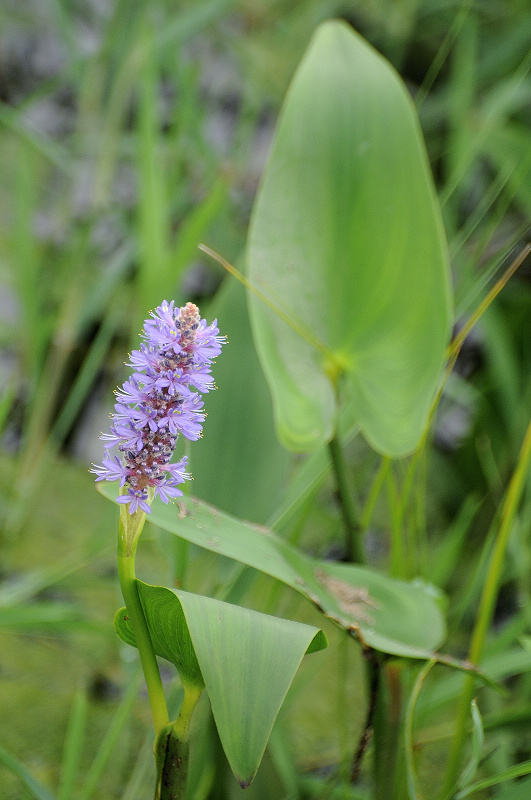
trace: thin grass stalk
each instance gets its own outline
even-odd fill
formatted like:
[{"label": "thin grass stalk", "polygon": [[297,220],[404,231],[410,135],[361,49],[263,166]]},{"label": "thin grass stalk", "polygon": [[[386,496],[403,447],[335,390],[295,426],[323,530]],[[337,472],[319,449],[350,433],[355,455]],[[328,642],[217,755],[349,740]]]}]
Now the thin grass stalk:
[{"label": "thin grass stalk", "polygon": [[531,67],[531,53],[527,53],[519,66],[506,82],[503,97],[503,102],[498,101],[492,104],[484,118],[483,123],[475,135],[462,155],[459,166],[444,187],[439,198],[441,206],[444,208],[454,193],[462,183],[464,177],[478,155],[482,150],[487,139],[505,113],[515,95],[525,80]]},{"label": "thin grass stalk", "polygon": [[511,170],[499,175],[498,173],[482,196],[477,206],[468,217],[462,226],[449,243],[450,259],[451,263],[454,263],[457,256],[471,239],[472,236],[482,221],[494,205],[505,189],[514,170]]},{"label": "thin grass stalk", "polygon": [[103,740],[92,764],[77,800],[89,800],[93,797],[105,768],[112,759],[116,745],[131,714],[140,686],[140,675],[138,674],[130,683]]},{"label": "thin grass stalk", "polygon": [[[186,589],[186,580],[190,558],[190,544],[186,539],[179,537],[172,537],[171,550],[171,560],[172,576],[173,582],[176,588]],[[184,440],[184,454],[188,459],[188,465],[190,465],[192,456],[190,442],[189,440]],[[182,485],[183,496],[186,497],[190,496],[190,486],[188,482]]]},{"label": "thin grass stalk", "polygon": [[71,429],[93,382],[108,352],[116,327],[117,315],[114,307],[105,317],[92,343],[62,407],[51,429],[48,446],[55,453],[60,448]]},{"label": "thin grass stalk", "polygon": [[382,456],[381,461],[371,484],[366,501],[361,514],[360,523],[362,533],[365,533],[368,529],[374,512],[375,506],[383,486],[392,460],[387,456]]},{"label": "thin grass stalk", "polygon": [[160,124],[158,104],[159,66],[154,47],[154,27],[146,18],[142,36],[143,47],[139,105],[137,160],[140,189],[138,215],[139,265],[137,276],[137,284],[142,312],[142,323],[146,308],[156,307],[158,298],[172,293],[174,286],[174,276],[168,271],[168,249],[169,225],[167,207],[167,188],[164,171],[160,132]]},{"label": "thin grass stalk", "polygon": [[[498,533],[494,545],[479,605],[477,618],[472,637],[468,658],[474,664],[480,663],[484,649],[487,633],[493,618],[496,600],[508,542],[518,505],[524,486],[531,457],[531,421],[525,435],[516,468],[508,488],[502,511]],[[450,797],[455,785],[460,766],[468,719],[470,705],[475,687],[475,678],[467,674],[459,705],[455,732],[450,754],[442,796],[444,798]]]},{"label": "thin grass stalk", "polygon": [[527,243],[505,272],[488,293],[470,317],[451,343],[449,355],[452,366],[467,336],[494,299],[512,276],[522,264],[531,251],[531,244]]},{"label": "thin grass stalk", "polygon": [[413,726],[414,712],[417,700],[425,680],[435,663],[435,659],[426,663],[419,673],[416,680],[406,708],[404,729],[405,741],[405,752],[408,790],[411,800],[422,800],[422,795],[418,789],[417,780],[414,763],[414,751]]},{"label": "thin grass stalk", "polygon": [[[132,94],[139,81],[139,74],[143,65],[142,59],[141,30],[137,30],[127,53],[123,54],[123,59],[116,73],[110,90],[104,118],[102,122],[101,143],[96,169],[96,173],[94,189],[94,203],[96,207],[104,207],[108,204],[112,189],[112,179],[114,175],[119,154],[121,127],[125,119]],[[141,29],[142,22],[136,24]]]},{"label": "thin grass stalk", "polygon": [[58,800],[70,800],[74,795],[74,788],[83,749],[87,716],[87,691],[79,689],[75,694],[67,730],[65,741],[58,794]]},{"label": "thin grass stalk", "polygon": [[429,554],[427,528],[427,488],[428,452],[425,446],[421,451],[420,464],[419,468],[420,474],[420,480],[415,481],[414,494],[415,498],[414,511],[412,515],[414,528],[414,547],[412,555],[414,556],[413,575],[421,575],[425,577],[428,571],[429,559]]},{"label": "thin grass stalk", "polygon": [[50,793],[44,785],[35,779],[31,773],[27,769],[22,762],[0,745],[0,763],[8,770],[18,777],[21,782],[36,800],[56,800],[56,797]]},{"label": "thin grass stalk", "polygon": [[337,723],[338,763],[338,778],[341,784],[348,783],[350,771],[351,749],[348,713],[349,705],[348,691],[349,679],[351,673],[350,668],[349,652],[350,638],[348,634],[341,637],[337,650],[338,676],[335,688],[336,717]]},{"label": "thin grass stalk", "polygon": [[391,542],[390,563],[389,572],[392,577],[402,577],[405,573],[405,562],[404,545],[402,531],[402,519],[399,495],[395,476],[392,470],[389,470],[386,475],[387,494],[390,519],[390,536]]},{"label": "thin grass stalk", "polygon": [[[521,240],[527,236],[529,225],[527,220],[517,227],[503,246],[497,250],[496,255],[487,259],[482,269],[481,276],[474,275],[471,288],[461,291],[461,296],[455,298],[456,305],[455,312],[455,318],[459,319],[463,318],[469,313],[469,309],[475,304],[478,297],[484,293],[503,263],[508,259],[513,251],[521,245]],[[512,261],[508,269],[512,270]],[[474,272],[476,262],[474,262]]]},{"label": "thin grass stalk", "polygon": [[[215,260],[226,270],[268,307],[278,318],[282,320],[305,341],[313,347],[315,351],[322,355],[327,363],[331,366],[335,366],[335,356],[325,345],[316,338],[308,326],[302,321],[296,318],[292,310],[285,308],[281,298],[277,296],[272,299],[259,288],[253,284],[235,267],[222,256],[211,248],[203,244],[198,244],[199,249]],[[272,294],[273,288],[268,285],[267,291]],[[340,371],[342,365],[336,365]]]},{"label": "thin grass stalk", "polygon": [[472,6],[474,0],[463,0],[435,56],[428,69],[420,87],[415,96],[415,105],[419,112],[426,99],[445,62],[448,57]]}]

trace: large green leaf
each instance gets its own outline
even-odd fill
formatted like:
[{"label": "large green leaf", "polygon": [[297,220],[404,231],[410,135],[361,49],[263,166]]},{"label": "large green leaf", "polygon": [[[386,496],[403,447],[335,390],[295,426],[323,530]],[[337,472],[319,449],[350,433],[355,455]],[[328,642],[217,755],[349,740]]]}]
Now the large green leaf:
[{"label": "large green leaf", "polygon": [[391,66],[346,24],[330,20],[319,27],[287,93],[272,149],[253,210],[247,248],[248,273],[252,283],[269,297],[270,303],[293,321],[294,328],[255,296],[248,296],[256,345],[272,393],[278,436],[285,446],[296,451],[311,451],[329,441],[336,430],[338,412],[334,386],[340,374],[350,412],[372,447],[397,458],[413,450],[420,439],[440,377],[450,326],[450,293],[445,239],[418,120],[407,90]]},{"label": "large green leaf", "polygon": [[[163,587],[153,586],[137,581],[139,592],[156,653],[176,664],[183,682],[191,681],[197,686],[205,684],[222,744],[234,774],[242,786],[249,786],[260,763],[275,719],[305,653],[322,649],[327,643],[324,633],[314,627],[274,617],[209,598]],[[116,631],[125,642],[134,646],[135,642],[125,609],[120,609],[115,618]]]},{"label": "large green leaf", "polygon": [[[382,652],[412,658],[431,658],[445,638],[445,625],[438,598],[434,589],[423,584],[412,584],[396,580],[365,567],[327,562],[311,558],[288,544],[269,530],[234,518],[196,499],[183,497],[177,507],[154,502],[150,518],[159,527],[204,548],[253,567],[280,580],[305,596],[342,627],[353,632],[361,642]],[[98,484],[99,490],[112,500],[116,496],[116,484]]]}]

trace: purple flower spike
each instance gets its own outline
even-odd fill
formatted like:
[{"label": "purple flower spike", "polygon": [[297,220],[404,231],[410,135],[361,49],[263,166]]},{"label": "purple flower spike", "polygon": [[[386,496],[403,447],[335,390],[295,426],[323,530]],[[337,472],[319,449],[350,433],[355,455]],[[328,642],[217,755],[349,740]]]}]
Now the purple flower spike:
[{"label": "purple flower spike", "polygon": [[[191,303],[177,309],[173,302],[164,301],[144,323],[144,343],[131,354],[129,365],[135,373],[116,393],[117,400],[109,434],[101,434],[106,448],[102,466],[94,465],[90,471],[98,476],[95,480],[119,481],[127,491],[116,499],[127,506],[132,515],[139,509],[150,514],[149,488],[166,503],[183,494],[178,486],[191,477],[186,471],[186,457],[175,463],[170,463],[179,434],[193,441],[201,436],[204,418],[203,403],[199,395],[215,388],[211,374],[212,360],[219,354],[226,338],[219,335],[216,320],[210,325],[200,318],[198,307]],[[123,456],[123,461],[107,452],[116,445]]]}]

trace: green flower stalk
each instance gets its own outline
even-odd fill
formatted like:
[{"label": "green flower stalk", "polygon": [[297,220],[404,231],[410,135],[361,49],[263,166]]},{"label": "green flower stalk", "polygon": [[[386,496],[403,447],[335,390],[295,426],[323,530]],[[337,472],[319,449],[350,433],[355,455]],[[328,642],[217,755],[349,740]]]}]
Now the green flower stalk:
[{"label": "green flower stalk", "polygon": [[[128,617],[139,653],[146,682],[155,731],[155,754],[157,770],[156,800],[182,800],[185,796],[188,759],[188,733],[191,714],[201,691],[192,691],[184,684],[185,694],[181,713],[175,722],[170,722],[157,660],[139,593],[135,570],[136,547],[147,515],[151,513],[151,504],[157,495],[165,504],[182,495],[179,485],[191,477],[186,472],[186,456],[176,463],[171,462],[179,434],[193,441],[201,436],[205,416],[201,395],[215,388],[211,374],[211,363],[220,351],[226,337],[220,336],[215,320],[210,326],[200,317],[198,307],[191,303],[176,309],[173,302],[164,301],[144,323],[144,339],[139,350],[132,351],[129,365],[135,371],[116,393],[117,399],[109,433],[100,435],[106,445],[102,466],[94,465],[91,471],[97,475],[96,480],[120,481],[120,493],[116,500],[121,504],[117,553],[119,579]],[[109,454],[116,447],[122,457]]]}]

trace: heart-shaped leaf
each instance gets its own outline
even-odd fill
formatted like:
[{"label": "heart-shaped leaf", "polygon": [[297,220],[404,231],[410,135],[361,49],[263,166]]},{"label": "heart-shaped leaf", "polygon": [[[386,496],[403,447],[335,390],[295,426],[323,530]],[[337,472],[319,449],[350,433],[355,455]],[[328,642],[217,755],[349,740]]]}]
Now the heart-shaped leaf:
[{"label": "heart-shaped leaf", "polygon": [[[176,664],[181,677],[198,685],[204,681],[222,744],[234,774],[243,787],[250,784],[259,766],[275,719],[305,653],[320,650],[328,645],[324,633],[314,627],[274,617],[209,598],[136,581],[156,653]],[[116,614],[116,631],[127,644],[136,644],[124,608]]]},{"label": "heart-shaped leaf", "polygon": [[[352,631],[365,644],[384,653],[412,658],[432,658],[447,634],[437,589],[423,584],[398,581],[365,567],[327,562],[311,558],[290,545],[266,528],[238,520],[196,499],[182,498],[177,507],[154,502],[150,520],[161,528],[206,549],[248,565],[277,579],[304,595],[344,629]],[[112,500],[116,495],[116,486],[107,483],[98,485],[100,492]]]},{"label": "heart-shaped leaf", "polygon": [[272,393],[278,437],[287,448],[300,452],[314,450],[330,441],[336,430],[338,413],[335,389],[342,387],[348,410],[373,448],[396,458],[414,450],[422,434],[441,374],[450,327],[450,293],[445,238],[417,116],[404,84],[386,60],[344,23],[329,20],[318,28],[290,86],[252,214],[247,251],[248,274],[252,284],[268,297],[280,316],[255,296],[249,295],[251,318],[257,350]]}]

